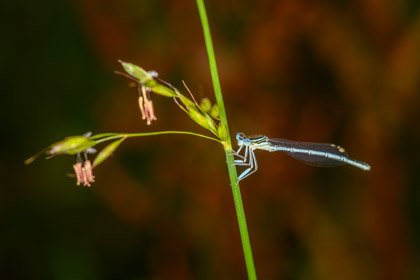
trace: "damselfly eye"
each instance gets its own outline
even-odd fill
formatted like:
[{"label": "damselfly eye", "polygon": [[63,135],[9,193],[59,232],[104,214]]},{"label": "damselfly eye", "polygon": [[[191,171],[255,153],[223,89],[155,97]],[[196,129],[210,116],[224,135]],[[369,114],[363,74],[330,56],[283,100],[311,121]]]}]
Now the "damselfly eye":
[{"label": "damselfly eye", "polygon": [[236,136],[236,140],[239,141],[244,139],[244,135],[241,133],[237,133]]},{"label": "damselfly eye", "polygon": [[249,139],[243,139],[243,142],[245,146],[249,146],[251,144],[251,140]]}]

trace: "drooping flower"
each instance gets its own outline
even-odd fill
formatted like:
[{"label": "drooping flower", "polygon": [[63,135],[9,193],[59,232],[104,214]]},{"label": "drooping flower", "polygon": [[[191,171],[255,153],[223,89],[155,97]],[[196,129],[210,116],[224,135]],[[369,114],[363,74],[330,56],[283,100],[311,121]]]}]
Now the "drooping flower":
[{"label": "drooping flower", "polygon": [[171,89],[158,83],[158,81],[162,81],[156,77],[158,77],[158,72],[151,70],[147,71],[140,67],[131,63],[119,60],[124,69],[126,73],[116,71],[116,73],[124,76],[137,83],[139,95],[138,100],[138,104],[142,115],[142,119],[147,121],[147,125],[151,125],[152,121],[157,120],[154,109],[152,99],[151,101],[150,93],[154,93],[162,96],[169,97],[177,97],[176,93]]},{"label": "drooping flower", "polygon": [[[96,149],[93,147],[97,144],[95,141],[90,139],[91,133],[87,133],[79,136],[74,136],[68,137],[61,141],[57,142],[42,150],[35,155],[25,161],[25,164],[29,164],[41,155],[46,154],[48,158],[53,157],[59,155],[77,155],[76,162],[73,166],[74,171],[77,179],[77,185],[83,184],[85,186],[90,186],[90,184],[94,182],[93,170],[91,162],[86,155],[96,153]],[[82,159],[81,155],[83,152],[85,160]]]},{"label": "drooping flower", "polygon": [[86,160],[84,163],[83,169],[84,179],[84,185],[90,187],[90,183],[92,183],[95,181],[94,179],[92,166],[90,160]]},{"label": "drooping flower", "polygon": [[149,93],[145,86],[139,84],[139,96],[138,101],[140,110],[142,115],[142,120],[146,119],[147,123],[147,125],[150,125],[152,121],[157,120],[156,116],[155,116],[153,104]]},{"label": "drooping flower", "polygon": [[77,181],[77,183],[76,183],[78,186],[82,184],[84,186],[90,187],[91,183],[95,182],[94,178],[92,165],[90,160],[87,159],[87,153],[86,151],[84,152],[86,160],[84,162],[82,159],[79,152],[78,156],[77,154],[77,159],[75,165],[74,163],[73,167]]},{"label": "drooping flower", "polygon": [[83,166],[82,162],[76,162],[73,166],[74,172],[75,170],[75,174],[77,181],[77,185],[80,185],[83,181],[84,183]]}]

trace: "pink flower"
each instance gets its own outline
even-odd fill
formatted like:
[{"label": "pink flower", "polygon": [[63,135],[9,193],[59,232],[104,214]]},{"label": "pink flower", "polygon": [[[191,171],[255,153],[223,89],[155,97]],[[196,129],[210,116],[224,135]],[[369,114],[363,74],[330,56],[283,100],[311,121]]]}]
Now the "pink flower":
[{"label": "pink flower", "polygon": [[86,160],[83,164],[81,163],[83,162],[79,161],[75,164],[73,166],[77,180],[77,185],[84,184],[82,185],[90,187],[91,183],[95,182],[93,174],[93,171],[92,166],[90,160]]},{"label": "pink flower", "polygon": [[73,165],[73,169],[74,169],[77,180],[77,184],[78,186],[82,183],[84,182],[83,169],[82,164],[81,162],[77,162],[77,163]]},{"label": "pink flower", "polygon": [[147,125],[150,125],[153,120],[157,120],[157,119],[154,113],[154,109],[152,101],[148,92],[144,86],[139,84],[139,96],[138,101],[140,110],[142,115],[142,120],[146,119],[147,121]]}]

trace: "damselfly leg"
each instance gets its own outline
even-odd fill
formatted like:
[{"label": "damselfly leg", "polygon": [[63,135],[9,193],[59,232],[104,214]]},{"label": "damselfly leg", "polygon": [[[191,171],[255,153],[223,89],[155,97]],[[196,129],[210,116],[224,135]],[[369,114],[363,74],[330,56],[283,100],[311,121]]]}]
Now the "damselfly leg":
[{"label": "damselfly leg", "polygon": [[242,151],[243,146],[240,146],[238,150],[236,151],[232,151],[231,155],[237,156],[238,157],[242,159],[243,159],[243,161],[245,160],[245,156],[242,156],[240,153],[241,149]]},{"label": "damselfly leg", "polygon": [[241,146],[235,154],[237,156],[241,158],[242,159],[235,160],[235,165],[240,166],[249,166],[249,168],[248,168],[241,173],[238,177],[238,182],[243,179],[249,176],[258,170],[258,166],[255,155],[253,149],[251,149],[247,146],[245,149],[244,156],[240,155],[239,153],[243,146]]},{"label": "damselfly leg", "polygon": [[247,165],[251,166],[244,171],[238,176],[238,182],[245,178],[249,176],[258,170],[258,166],[256,158],[253,150],[251,149],[249,149],[249,159],[248,163],[242,164],[236,164],[239,165]]},{"label": "damselfly leg", "polygon": [[235,162],[235,165],[242,166],[249,166],[250,164],[249,157],[248,159],[249,151],[249,147],[245,147],[245,151],[243,157],[240,153],[240,152],[243,147],[242,145],[234,155],[237,156],[242,159],[237,160],[233,161]]}]

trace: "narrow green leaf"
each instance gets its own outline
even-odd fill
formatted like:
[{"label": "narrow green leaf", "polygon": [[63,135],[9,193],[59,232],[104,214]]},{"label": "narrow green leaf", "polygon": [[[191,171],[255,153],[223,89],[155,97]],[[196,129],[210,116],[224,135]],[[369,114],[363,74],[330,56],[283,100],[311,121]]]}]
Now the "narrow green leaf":
[{"label": "narrow green leaf", "polygon": [[113,154],[112,153],[118,148],[118,147],[121,143],[123,141],[127,138],[125,137],[123,138],[113,142],[108,145],[103,149],[99,152],[93,163],[93,167],[91,168],[94,168],[100,164]]}]

